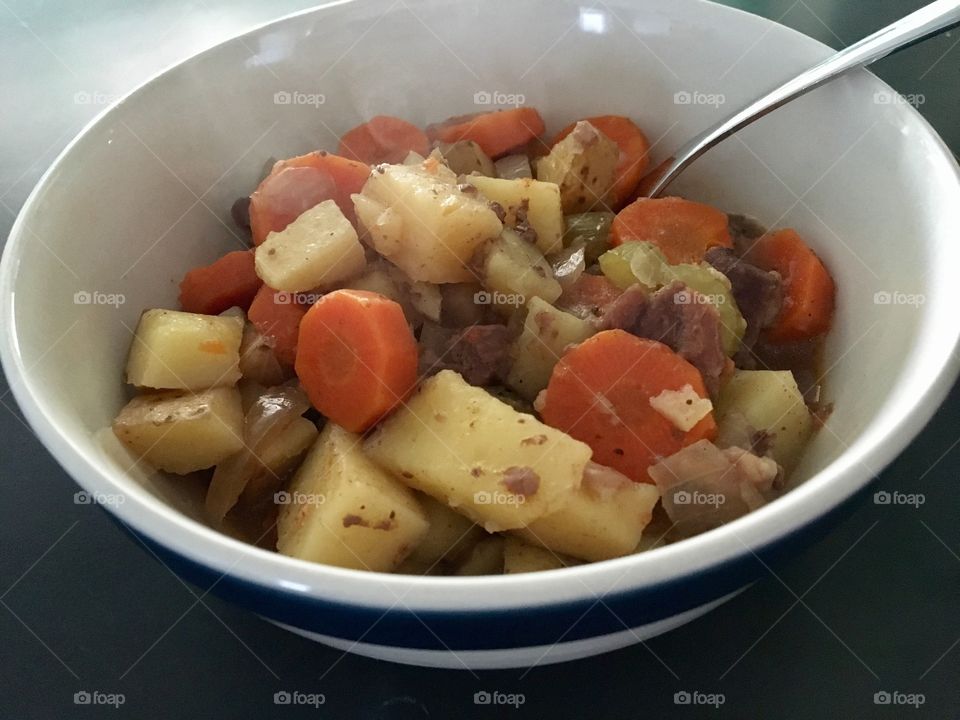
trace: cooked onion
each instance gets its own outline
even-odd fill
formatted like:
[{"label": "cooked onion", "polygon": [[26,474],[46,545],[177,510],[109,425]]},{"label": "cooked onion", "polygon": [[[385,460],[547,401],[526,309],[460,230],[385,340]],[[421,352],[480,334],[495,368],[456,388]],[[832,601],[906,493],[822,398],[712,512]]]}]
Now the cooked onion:
[{"label": "cooked onion", "polygon": [[530,162],[527,156],[522,154],[515,154],[513,155],[508,155],[497,160],[494,164],[497,178],[509,179],[532,178],[532,171]]},{"label": "cooked onion", "polygon": [[262,473],[269,471],[260,460],[264,448],[289,426],[292,421],[303,414],[309,407],[309,401],[297,382],[288,383],[268,389],[251,405],[244,418],[244,448],[217,465],[206,496],[205,506],[213,521],[220,522],[235,504],[250,480]]}]

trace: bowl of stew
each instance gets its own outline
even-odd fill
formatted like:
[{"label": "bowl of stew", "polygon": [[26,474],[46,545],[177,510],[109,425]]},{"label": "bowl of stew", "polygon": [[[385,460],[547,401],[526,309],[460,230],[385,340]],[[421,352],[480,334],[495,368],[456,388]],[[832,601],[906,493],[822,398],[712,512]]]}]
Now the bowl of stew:
[{"label": "bowl of stew", "polygon": [[656,200],[643,197],[642,177],[684,139],[736,109],[761,90],[826,56],[829,48],[767,20],[701,1],[617,3],[591,9],[567,2],[427,2],[405,8],[375,1],[331,4],[278,20],[195,56],[146,83],[99,116],[64,151],[31,194],[11,233],[0,270],[3,362],[14,394],[41,440],[78,483],[175,569],[279,625],[336,647],[400,662],[451,667],[507,667],[565,660],[611,650],[676,627],[735,595],[772,563],[812,542],[848,511],[876,475],[923,427],[956,377],[959,322],[950,307],[960,193],[957,164],[928,124],[871,73],[857,72],[793,103],[714,149]]}]

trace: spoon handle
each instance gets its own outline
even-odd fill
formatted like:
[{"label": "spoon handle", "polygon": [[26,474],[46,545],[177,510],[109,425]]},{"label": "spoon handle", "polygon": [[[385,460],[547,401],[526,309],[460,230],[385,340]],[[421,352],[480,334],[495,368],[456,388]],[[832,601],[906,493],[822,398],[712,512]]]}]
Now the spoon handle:
[{"label": "spoon handle", "polygon": [[678,175],[710,148],[751,123],[796,98],[855,68],[868,65],[895,52],[960,24],[960,0],[936,0],[835,54],[755,100],[723,121],[695,137],[678,150],[670,159],[653,170],[641,185],[647,197],[658,197]]}]

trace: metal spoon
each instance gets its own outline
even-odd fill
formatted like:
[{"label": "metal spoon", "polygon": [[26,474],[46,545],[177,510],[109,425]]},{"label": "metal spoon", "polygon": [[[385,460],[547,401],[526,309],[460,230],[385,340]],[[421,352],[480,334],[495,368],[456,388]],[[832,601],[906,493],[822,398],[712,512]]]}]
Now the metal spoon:
[{"label": "metal spoon", "polygon": [[646,175],[641,182],[641,194],[653,198],[659,196],[674,179],[707,150],[751,123],[794,99],[803,95],[852,69],[868,65],[899,50],[947,30],[960,24],[960,0],[937,0],[929,4],[837,53],[767,93],[721,122],[698,135],[676,151],[674,155]]}]

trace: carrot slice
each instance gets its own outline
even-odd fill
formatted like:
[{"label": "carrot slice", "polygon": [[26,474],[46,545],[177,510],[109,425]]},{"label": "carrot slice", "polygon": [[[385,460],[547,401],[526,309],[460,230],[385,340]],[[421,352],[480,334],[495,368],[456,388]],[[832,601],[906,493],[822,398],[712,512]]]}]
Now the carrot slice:
[{"label": "carrot slice", "polygon": [[765,338],[774,344],[806,340],[826,333],[831,327],[835,301],[835,284],[829,272],[816,254],[793,229],[783,229],[760,237],[747,251],[744,256],[746,260],[764,269],[779,272],[783,281],[783,302],[780,312],[772,324],[764,333]]},{"label": "carrot slice", "polygon": [[617,245],[631,241],[648,241],[657,245],[671,264],[702,262],[706,250],[715,246],[732,247],[726,214],[711,206],[675,197],[659,199],[641,198],[627,206],[616,215],[611,227],[611,243]]},{"label": "carrot slice", "polygon": [[370,174],[370,168],[364,163],[323,152],[315,152],[277,162],[250,198],[249,212],[252,237],[255,245],[262,243],[270,232],[282,230],[306,210],[327,199],[333,199],[347,218],[356,225],[356,220],[351,195],[360,192]]},{"label": "carrot slice", "polygon": [[651,406],[650,400],[666,390],[682,390],[687,384],[702,398],[709,397],[698,369],[661,343],[637,337],[621,330],[609,330],[598,333],[567,352],[554,368],[547,390],[542,416],[545,422],[588,444],[596,462],[615,468],[637,482],[651,482],[646,469],[660,457],[669,456],[685,446],[704,438],[711,439],[716,435],[716,425],[711,411],[687,432],[681,430]]},{"label": "carrot slice", "polygon": [[342,136],[338,150],[339,155],[369,164],[388,163],[395,164],[402,163],[411,150],[425,157],[429,151],[429,142],[426,135],[416,126],[399,118],[388,116],[375,116],[367,122],[352,129]]},{"label": "carrot slice", "polygon": [[306,309],[297,303],[291,293],[277,291],[263,284],[249,307],[248,318],[261,334],[273,343],[274,353],[280,363],[292,367],[296,358],[299,327],[305,313]]},{"label": "carrot slice", "polygon": [[538,111],[532,108],[523,107],[493,112],[453,117],[441,123],[428,126],[426,130],[427,137],[432,141],[440,141],[449,143],[465,140],[475,141],[487,155],[494,159],[526,144],[533,139],[543,134],[545,130],[544,122]]},{"label": "carrot slice", "polygon": [[[618,145],[620,152],[620,158],[615,170],[615,181],[610,193],[610,204],[616,209],[628,200],[637,187],[649,164],[649,155],[650,143],[641,129],[628,117],[613,115],[603,115],[584,119]],[[559,132],[550,145],[554,145],[567,136],[575,127],[575,122]]]},{"label": "carrot slice", "polygon": [[179,302],[184,311],[190,312],[216,315],[236,305],[245,310],[250,306],[262,283],[255,271],[253,252],[241,250],[228,253],[209,265],[195,268],[187,272],[180,284]]},{"label": "carrot slice", "polygon": [[353,432],[364,432],[406,398],[416,385],[418,356],[416,342],[399,304],[377,293],[346,289],[328,293],[312,306],[301,322],[295,370],[313,406],[332,421]]}]

